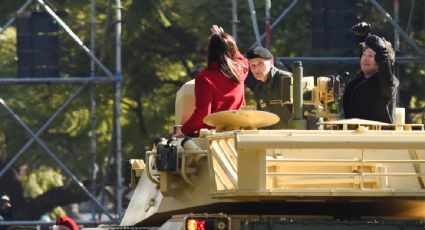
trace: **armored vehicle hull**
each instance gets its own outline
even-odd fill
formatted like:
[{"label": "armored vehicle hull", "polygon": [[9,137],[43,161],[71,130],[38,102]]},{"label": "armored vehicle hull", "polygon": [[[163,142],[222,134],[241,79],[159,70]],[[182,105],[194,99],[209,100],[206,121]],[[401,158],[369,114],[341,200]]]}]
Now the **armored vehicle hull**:
[{"label": "armored vehicle hull", "polygon": [[[164,151],[163,147],[155,148],[147,153],[146,165],[122,221],[122,226],[135,226],[160,225],[174,215],[189,213],[223,213],[229,216],[233,216],[232,220],[299,218],[352,219],[401,219],[420,220],[425,217],[425,196],[423,171],[425,166],[425,132],[421,130],[372,130],[366,125],[358,125],[354,130],[244,130],[219,132],[204,131],[200,138],[182,140],[176,139],[162,145],[167,146],[175,146],[173,151]],[[174,160],[164,161],[166,154],[175,156]],[[238,229],[242,225],[239,221],[233,229]]]}]

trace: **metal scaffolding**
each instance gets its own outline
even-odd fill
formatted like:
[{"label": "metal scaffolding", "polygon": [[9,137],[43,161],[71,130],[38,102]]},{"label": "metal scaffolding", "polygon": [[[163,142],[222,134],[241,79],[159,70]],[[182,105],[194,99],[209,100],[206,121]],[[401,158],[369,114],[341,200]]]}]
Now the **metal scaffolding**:
[{"label": "metal scaffolding", "polygon": [[[23,146],[7,163],[0,171],[0,178],[15,163],[17,159],[23,155],[34,141],[48,154],[91,200],[93,202],[92,215],[94,218],[94,205],[110,218],[108,221],[97,220],[81,222],[76,223],[87,224],[112,223],[118,224],[122,215],[122,206],[123,182],[121,168],[122,160],[121,131],[120,120],[121,112],[120,112],[122,88],[121,55],[121,12],[122,8],[120,0],[115,0],[115,74],[106,67],[95,55],[95,43],[96,39],[95,35],[96,25],[96,0],[90,0],[91,5],[90,16],[90,47],[89,49],[72,30],[51,8],[44,0],[27,0],[16,12],[17,15],[25,11],[32,3],[36,3],[56,21],[59,25],[85,53],[90,59],[90,76],[80,77],[57,78],[39,77],[30,77],[21,76],[18,78],[0,78],[0,85],[15,85],[22,84],[26,85],[43,84],[71,84],[79,86],[45,123],[37,131],[33,131],[5,102],[2,98],[0,101],[1,107],[16,120],[19,125],[32,137]],[[56,153],[48,147],[44,141],[39,137],[49,126],[85,89],[90,90],[90,127],[91,137],[90,141],[93,171],[91,179],[96,180],[95,168],[96,166],[96,102],[95,98],[96,92],[96,85],[110,83],[115,87],[114,102],[114,132],[112,140],[114,144],[116,170],[117,171],[115,193],[116,205],[114,214],[110,213],[103,203],[96,199],[95,184],[89,191],[56,155]],[[11,225],[51,225],[55,222],[36,221],[32,220],[24,221],[0,221],[0,226]],[[1,36],[6,30],[16,19],[16,17],[11,17],[0,30]],[[95,70],[97,66],[105,75],[96,76]]]},{"label": "metal scaffolding", "polygon": [[[400,34],[404,38],[409,45],[411,45],[416,52],[416,56],[410,57],[403,56],[396,59],[397,63],[402,63],[423,62],[425,59],[425,51],[420,47],[416,43],[398,24],[397,8],[399,0],[394,0],[395,11],[395,19],[392,18],[390,14],[386,12],[384,8],[375,0],[370,0],[370,2],[394,28],[395,34],[395,48],[398,48],[398,42]],[[248,0],[249,9],[251,14],[252,24],[256,41],[251,46],[261,45],[263,40],[268,36],[267,33],[273,30],[277,26],[282,23],[283,20],[299,2],[299,0],[293,0],[283,12],[275,19],[268,30],[260,35],[259,33],[255,10],[254,2],[252,0]],[[358,63],[358,57],[275,57],[283,63],[289,64],[295,61],[301,61],[307,63],[320,63],[324,64],[328,63],[332,64],[337,63]],[[237,16],[237,4],[232,4],[233,8],[232,13],[233,23],[233,35],[237,34],[236,22]],[[265,4],[266,8],[270,6],[269,0],[265,0]],[[266,13],[267,15],[267,8]]]}]

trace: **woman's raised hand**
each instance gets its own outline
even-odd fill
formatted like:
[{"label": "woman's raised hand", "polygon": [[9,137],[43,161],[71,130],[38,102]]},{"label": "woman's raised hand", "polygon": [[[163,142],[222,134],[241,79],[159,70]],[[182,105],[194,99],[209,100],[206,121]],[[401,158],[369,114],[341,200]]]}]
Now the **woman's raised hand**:
[{"label": "woman's raised hand", "polygon": [[222,27],[221,26],[213,25],[212,25],[211,29],[211,33],[214,34],[219,34],[224,33],[224,31]]}]

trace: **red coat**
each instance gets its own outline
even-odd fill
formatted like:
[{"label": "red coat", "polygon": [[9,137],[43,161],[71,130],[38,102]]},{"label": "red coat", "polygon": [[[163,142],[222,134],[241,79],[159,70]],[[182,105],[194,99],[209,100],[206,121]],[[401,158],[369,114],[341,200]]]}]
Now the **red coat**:
[{"label": "red coat", "polygon": [[248,73],[248,62],[240,53],[238,57],[243,63],[245,67],[243,71],[243,75],[240,79],[240,83],[237,83],[231,80],[222,73],[221,72],[217,63],[213,63],[211,67],[203,69],[195,78],[195,110],[189,119],[182,126],[181,131],[186,135],[192,135],[197,132],[202,128],[213,128],[203,123],[203,118],[212,113],[227,110],[236,110],[245,105],[245,93],[244,82]]}]

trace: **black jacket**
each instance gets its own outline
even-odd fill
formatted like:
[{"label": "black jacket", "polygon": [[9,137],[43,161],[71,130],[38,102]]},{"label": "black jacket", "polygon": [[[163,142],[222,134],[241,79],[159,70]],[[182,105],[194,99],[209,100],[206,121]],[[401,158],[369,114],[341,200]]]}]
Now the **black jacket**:
[{"label": "black jacket", "polygon": [[371,76],[367,78],[362,74],[350,82],[348,84],[345,89],[343,99],[344,114],[345,118],[358,118],[395,124],[395,113],[397,89],[399,82],[395,76],[393,66],[391,61],[384,61],[378,64],[379,71]]}]

